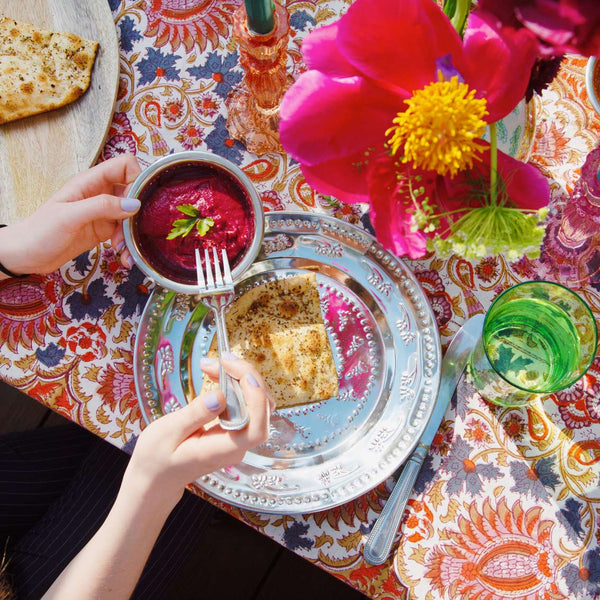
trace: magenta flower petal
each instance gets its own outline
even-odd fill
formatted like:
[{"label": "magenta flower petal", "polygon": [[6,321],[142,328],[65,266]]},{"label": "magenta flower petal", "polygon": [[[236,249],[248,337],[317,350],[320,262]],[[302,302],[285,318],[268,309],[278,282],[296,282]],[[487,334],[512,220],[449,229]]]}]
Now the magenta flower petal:
[{"label": "magenta flower petal", "polygon": [[470,15],[464,38],[465,63],[457,65],[471,87],[477,90],[477,97],[486,97],[489,115],[485,118],[490,124],[508,115],[525,95],[532,68],[537,56],[537,42],[531,33],[522,29],[517,31],[510,29],[499,30],[495,18],[488,13],[476,11]]},{"label": "magenta flower petal", "polygon": [[[548,181],[538,168],[530,164],[521,162],[498,150],[498,173],[506,185],[508,197],[516,207],[521,209],[538,210],[548,205],[550,190]],[[487,152],[487,162],[489,162],[489,152]]]},{"label": "magenta flower petal", "polygon": [[427,239],[425,234],[420,231],[412,231],[411,226],[412,215],[404,210],[402,204],[394,204],[372,203],[370,215],[373,226],[376,232],[376,238],[385,248],[398,256],[407,256],[412,259],[422,258],[426,253]]},{"label": "magenta flower petal", "polygon": [[306,71],[285,95],[281,103],[279,131],[281,141],[289,154],[305,165],[315,165],[336,158],[352,156],[372,145],[381,145],[385,139],[385,132],[401,107],[402,99],[396,94],[374,85],[362,78],[332,79],[317,71]]},{"label": "magenta flower petal", "polygon": [[405,196],[398,194],[397,183],[397,175],[395,165],[388,155],[382,154],[369,167],[368,174],[370,205],[370,217],[375,230],[378,241],[387,249],[399,256],[408,256],[413,259],[421,257],[426,253],[426,236],[422,231],[412,231],[412,206]]},{"label": "magenta flower petal", "polygon": [[[549,185],[547,179],[535,166],[521,162],[498,150],[497,164],[500,183],[506,187],[506,193],[510,201],[510,205],[520,209],[537,210],[546,206],[549,201]],[[451,211],[462,207],[466,209],[474,208],[484,203],[468,195],[472,188],[474,179],[479,181],[478,189],[489,189],[490,181],[490,148],[488,143],[481,141],[485,148],[480,155],[480,159],[468,173],[461,173],[452,180],[448,177],[444,178],[445,183],[443,195],[437,198],[437,202],[447,210]],[[470,202],[466,202],[466,198],[471,198]]]},{"label": "magenta flower petal", "polygon": [[312,166],[302,165],[301,168],[307,182],[312,187],[322,193],[332,195],[343,202],[351,204],[362,202],[368,202],[368,191],[364,168],[359,170],[356,165],[364,160],[364,154],[360,152],[355,155],[342,158],[337,158]]},{"label": "magenta flower petal", "polygon": [[349,63],[343,55],[339,52],[337,39],[338,31],[338,23],[317,28],[306,36],[302,43],[302,55],[305,63],[309,70],[317,70],[328,76],[345,78],[360,75],[357,69]]},{"label": "magenta flower petal", "polygon": [[435,61],[441,56],[450,54],[455,58],[462,56],[461,39],[448,19],[432,0],[376,0],[357,0],[339,22],[338,41],[341,53],[361,72],[388,87],[412,92],[425,86],[435,79]]},{"label": "magenta flower petal", "polygon": [[544,56],[554,56],[566,53],[574,53],[589,56],[600,55],[600,3],[595,0],[479,0],[479,8],[492,13],[497,16],[505,27],[517,28],[524,27],[536,35],[539,43],[539,53]]},{"label": "magenta flower petal", "polygon": [[563,7],[554,2],[547,2],[540,12],[539,7],[529,7],[524,5],[516,9],[516,13],[520,21],[531,31],[540,38],[560,48],[566,48],[573,35],[573,27],[585,22],[585,18],[581,17],[576,11],[565,11]]},{"label": "magenta flower petal", "polygon": [[593,0],[558,1],[537,0],[534,6],[523,5],[516,7],[515,12],[521,22],[538,37],[551,47],[554,54],[569,52],[592,56],[600,53],[600,33],[598,29],[600,22],[600,5]]}]

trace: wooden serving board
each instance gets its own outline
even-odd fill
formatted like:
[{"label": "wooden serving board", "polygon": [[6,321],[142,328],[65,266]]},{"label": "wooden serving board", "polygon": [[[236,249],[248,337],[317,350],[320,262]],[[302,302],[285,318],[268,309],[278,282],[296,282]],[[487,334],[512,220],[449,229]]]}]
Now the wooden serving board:
[{"label": "wooden serving board", "polygon": [[52,31],[69,32],[100,43],[93,69],[90,86],[83,96],[69,105],[49,112],[0,125],[0,223],[13,223],[32,213],[71,177],[95,163],[102,148],[112,120],[119,80],[119,50],[115,24],[107,0],[1,0],[0,14]]}]

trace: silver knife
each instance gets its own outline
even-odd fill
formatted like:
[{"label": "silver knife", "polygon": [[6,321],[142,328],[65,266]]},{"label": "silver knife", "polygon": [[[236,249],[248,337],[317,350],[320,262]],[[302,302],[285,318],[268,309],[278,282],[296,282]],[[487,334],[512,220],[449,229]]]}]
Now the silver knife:
[{"label": "silver knife", "polygon": [[378,565],[387,560],[407,502],[419,472],[446,411],[460,378],[466,367],[471,352],[480,336],[483,327],[484,315],[478,314],[466,321],[453,338],[442,361],[440,386],[434,408],[417,447],[404,466],[391,494],[370,533],[363,550],[364,559],[371,564]]}]

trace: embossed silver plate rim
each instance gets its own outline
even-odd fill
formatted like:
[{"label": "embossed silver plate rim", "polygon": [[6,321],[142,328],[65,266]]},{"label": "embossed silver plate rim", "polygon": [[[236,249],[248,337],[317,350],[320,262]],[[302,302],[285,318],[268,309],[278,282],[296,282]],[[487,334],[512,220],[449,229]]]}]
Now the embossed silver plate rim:
[{"label": "embossed silver plate rim", "polygon": [[[242,463],[202,477],[196,484],[209,495],[232,505],[265,513],[292,514],[325,510],[359,497],[389,477],[414,449],[432,411],[439,384],[441,350],[435,318],[424,293],[413,274],[400,259],[384,250],[371,235],[359,228],[330,217],[302,213],[280,212],[265,214],[265,234],[259,259],[246,273],[240,285],[253,285],[268,276],[285,277],[306,269],[316,272],[328,331],[336,357],[336,366],[351,382],[338,397],[295,411],[276,411],[269,442],[247,455]],[[135,349],[134,378],[142,413],[147,423],[178,407],[199,391],[202,375],[194,365],[207,348],[212,326],[203,306],[192,296],[178,294],[156,287],[141,318]],[[358,323],[347,335],[341,327],[341,307],[350,310],[350,322]],[[367,368],[362,376],[355,357],[362,338],[369,339],[361,351]],[[341,421],[338,435],[332,421],[337,415]],[[279,443],[287,435],[287,443]]]}]

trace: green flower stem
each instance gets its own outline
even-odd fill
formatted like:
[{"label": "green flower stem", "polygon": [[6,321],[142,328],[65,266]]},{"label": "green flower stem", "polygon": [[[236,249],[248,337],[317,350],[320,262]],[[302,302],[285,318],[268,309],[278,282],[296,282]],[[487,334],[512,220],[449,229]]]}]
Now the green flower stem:
[{"label": "green flower stem", "polygon": [[466,24],[467,19],[471,8],[472,0],[456,0],[456,8],[454,14],[451,19],[452,24],[462,38],[464,31]]},{"label": "green flower stem", "polygon": [[497,206],[498,191],[497,182],[497,136],[496,123],[489,124],[490,136],[490,200],[492,206]]}]

